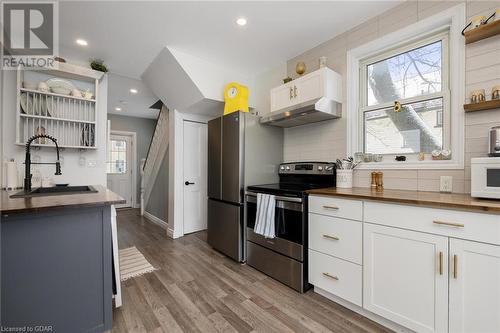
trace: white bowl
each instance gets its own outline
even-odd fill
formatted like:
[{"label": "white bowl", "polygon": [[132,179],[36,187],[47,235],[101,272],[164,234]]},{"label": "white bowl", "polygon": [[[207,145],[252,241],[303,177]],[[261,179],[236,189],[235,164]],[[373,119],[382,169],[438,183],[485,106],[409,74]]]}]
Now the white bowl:
[{"label": "white bowl", "polygon": [[40,82],[38,85],[38,90],[44,92],[48,92],[49,90],[49,89],[48,85],[44,82]]},{"label": "white bowl", "polygon": [[27,89],[34,90],[36,90],[38,84],[32,81],[23,81],[23,87]]}]

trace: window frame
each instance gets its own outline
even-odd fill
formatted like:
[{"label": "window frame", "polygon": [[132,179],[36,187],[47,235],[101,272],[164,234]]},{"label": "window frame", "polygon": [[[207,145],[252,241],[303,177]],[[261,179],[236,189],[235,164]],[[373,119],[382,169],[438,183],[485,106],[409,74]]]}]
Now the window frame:
[{"label": "window frame", "polygon": [[[449,36],[450,32],[447,28],[443,31],[439,31],[415,41],[393,48],[389,48],[381,53],[364,59],[360,61],[359,95],[360,101],[358,113],[358,120],[361,131],[359,131],[359,151],[366,152],[366,127],[365,116],[366,112],[380,110],[390,108],[394,105],[394,101],[382,103],[374,105],[368,105],[368,66],[373,64],[440,41],[441,43],[441,91],[425,95],[422,95],[399,99],[398,102],[404,105],[432,100],[442,98],[443,102],[443,126],[442,149],[450,149],[451,145],[450,130],[450,110],[449,67],[450,63],[449,54]],[[414,153],[384,153],[384,158],[394,159],[396,155],[418,155],[419,151]]]},{"label": "window frame", "polygon": [[[363,102],[367,101],[367,90],[361,89],[362,79],[362,65],[368,61],[373,64],[377,59],[383,60],[406,51],[430,44],[430,41],[440,39],[447,33],[446,45],[443,44],[443,57],[447,57],[449,66],[443,66],[447,73],[442,73],[442,77],[448,81],[442,83],[441,92],[427,95],[401,99],[402,105],[414,101],[422,101],[443,96],[443,122],[450,125],[444,125],[443,142],[443,149],[452,149],[452,160],[433,161],[427,153],[425,161],[418,161],[418,154],[397,154],[407,156],[407,160],[403,162],[397,162],[392,158],[395,154],[385,155],[382,162],[361,163],[358,168],[367,169],[464,169],[464,113],[462,105],[465,99],[465,46],[460,32],[465,22],[465,4],[460,4],[368,43],[347,52],[347,153],[353,156],[355,152],[364,151],[364,123],[363,119],[364,113],[370,109],[382,109],[384,104],[368,107]],[[393,102],[385,104],[392,106]]]}]

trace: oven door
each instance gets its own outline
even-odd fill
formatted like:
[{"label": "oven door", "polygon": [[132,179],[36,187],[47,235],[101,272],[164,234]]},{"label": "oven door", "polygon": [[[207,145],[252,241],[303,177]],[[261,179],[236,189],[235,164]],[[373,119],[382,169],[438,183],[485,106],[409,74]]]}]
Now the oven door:
[{"label": "oven door", "polygon": [[304,219],[304,198],[288,197],[276,196],[275,227],[276,238],[269,239],[254,232],[257,206],[257,194],[253,192],[246,192],[246,211],[247,241],[260,245],[274,251],[302,262],[304,258],[303,250],[305,230]]}]

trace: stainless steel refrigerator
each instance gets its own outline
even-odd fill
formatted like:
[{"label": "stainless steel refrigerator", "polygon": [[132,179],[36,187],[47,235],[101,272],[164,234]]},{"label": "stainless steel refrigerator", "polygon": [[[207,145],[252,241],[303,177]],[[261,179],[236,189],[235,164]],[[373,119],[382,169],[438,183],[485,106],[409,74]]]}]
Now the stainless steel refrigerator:
[{"label": "stainless steel refrigerator", "polygon": [[208,126],[208,234],[207,241],[212,247],[237,261],[243,262],[246,260],[244,214],[244,192],[247,185],[274,183],[278,181],[278,166],[282,162],[283,152],[283,129],[259,124],[259,117],[250,113],[236,112],[209,121]]}]

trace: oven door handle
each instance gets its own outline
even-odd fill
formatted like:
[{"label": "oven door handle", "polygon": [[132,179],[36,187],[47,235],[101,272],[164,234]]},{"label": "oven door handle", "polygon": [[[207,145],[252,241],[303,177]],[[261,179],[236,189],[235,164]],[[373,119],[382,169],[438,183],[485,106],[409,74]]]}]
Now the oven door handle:
[{"label": "oven door handle", "polygon": [[[302,203],[303,201],[303,199],[301,198],[291,197],[279,196],[275,196],[275,200],[278,201],[291,202],[298,203]],[[257,198],[257,193],[248,191],[245,192],[246,196],[253,197]]]}]

